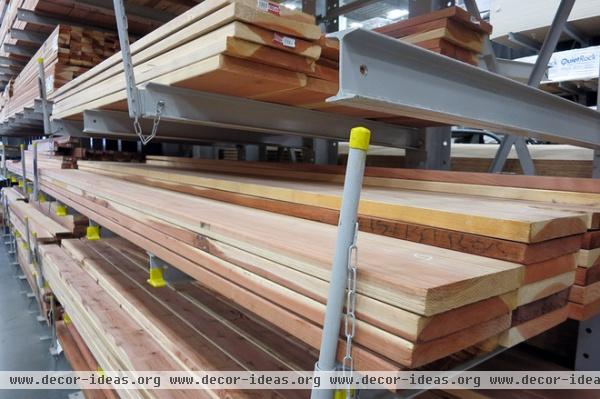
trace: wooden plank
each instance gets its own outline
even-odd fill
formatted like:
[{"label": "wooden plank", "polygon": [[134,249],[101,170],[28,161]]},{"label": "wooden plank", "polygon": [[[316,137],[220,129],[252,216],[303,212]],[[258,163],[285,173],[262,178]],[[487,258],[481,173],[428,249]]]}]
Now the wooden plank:
[{"label": "wooden plank", "polygon": [[569,298],[570,301],[584,305],[600,300],[600,282],[596,282],[586,286],[575,285],[571,287]]},{"label": "wooden plank", "polygon": [[[550,239],[584,232],[587,219],[580,213],[542,208],[538,205],[456,195],[442,197],[418,191],[400,190],[388,188],[365,187],[362,191],[359,213],[363,215],[421,224],[427,219],[430,226],[522,242],[538,242]],[[298,204],[317,206],[332,209],[339,209],[342,186],[330,184],[235,176],[231,177],[206,173],[182,172],[172,173],[164,172],[163,177],[173,179],[182,184],[191,184]],[[138,172],[146,176],[161,174],[160,170],[154,169]],[[469,209],[465,210],[464,203],[470,203]]]},{"label": "wooden plank", "polygon": [[506,347],[512,347],[557,325],[567,320],[569,309],[568,305],[561,308],[545,314],[542,316],[512,327],[501,336],[500,341],[500,345]]},{"label": "wooden plank", "polygon": [[589,268],[585,267],[577,267],[576,270],[575,285],[586,286],[594,283],[600,281],[600,264],[597,264]]},{"label": "wooden plank", "polygon": [[[404,223],[386,219],[363,216],[359,215],[359,229],[363,231],[458,251],[523,264],[538,263],[558,257],[562,255],[579,251],[581,238],[576,236],[555,239],[533,244],[528,244],[442,229],[421,225]],[[103,174],[120,178],[131,182],[144,184],[216,200],[301,218],[337,225],[339,217],[339,211],[306,205],[301,207],[290,206],[284,202],[200,187],[175,183],[168,180],[157,179],[136,175],[131,175],[104,171]]]},{"label": "wooden plank", "polygon": [[529,284],[526,284],[519,288],[518,292],[517,305],[520,306],[533,302],[569,288],[573,285],[575,272],[573,271]]},{"label": "wooden plank", "polygon": [[517,326],[530,320],[535,319],[553,311],[566,306],[569,298],[569,289],[565,289],[547,297],[539,299],[535,301],[518,307],[512,312],[511,327]]},{"label": "wooden plank", "polygon": [[558,275],[570,272],[575,271],[576,267],[577,253],[573,253],[565,255],[556,258],[528,265],[525,267],[524,284],[527,284],[546,279]]},{"label": "wooden plank", "polygon": [[600,262],[600,248],[590,249],[592,250],[581,249],[578,253],[578,257],[577,262],[578,266],[582,267],[586,267],[588,268],[593,266]]},{"label": "wooden plank", "polygon": [[589,231],[584,234],[584,235],[581,248],[584,249],[589,249],[587,250],[598,248],[600,247],[600,231]]},{"label": "wooden plank", "polygon": [[[416,169],[396,168],[366,167],[365,176],[374,177],[437,182],[456,183],[501,187],[509,187],[555,191],[593,193],[600,194],[600,188],[594,179],[584,178],[568,178],[541,176],[533,176],[506,174],[496,174],[469,172],[460,172]],[[196,166],[205,165],[219,165],[219,171],[224,166],[242,166],[246,169],[250,168],[280,169],[343,175],[346,167],[342,165],[287,164],[287,163],[214,160],[205,160],[192,158],[148,155],[147,163],[161,162],[160,166],[164,166],[168,163],[185,163],[186,167],[191,164]]]},{"label": "wooden plank", "polygon": [[599,314],[600,314],[600,300],[596,300],[595,302],[589,303],[585,305],[579,304],[580,303],[569,302],[568,306],[569,308],[569,318],[580,321],[584,321],[589,319]]}]

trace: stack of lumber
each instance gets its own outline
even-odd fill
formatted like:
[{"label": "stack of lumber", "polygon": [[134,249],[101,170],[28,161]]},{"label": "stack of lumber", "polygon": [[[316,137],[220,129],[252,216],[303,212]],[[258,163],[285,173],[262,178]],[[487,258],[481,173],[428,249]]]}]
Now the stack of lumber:
[{"label": "stack of lumber", "polygon": [[[566,320],[568,291],[574,280],[577,254],[581,246],[581,233],[599,227],[600,195],[567,191],[502,187],[499,181],[492,191],[474,176],[471,180],[480,184],[469,184],[414,180],[412,171],[400,171],[394,176],[394,171],[368,169],[360,209],[360,230],[392,237],[518,263],[524,265],[525,277],[517,295],[511,328],[500,342],[509,347]],[[151,165],[80,162],[80,169],[154,186],[235,204],[333,224],[337,223],[343,169],[338,167],[296,166],[228,161],[212,161],[163,157],[147,157]],[[488,224],[492,218],[509,220],[514,224],[523,223],[524,231],[519,233],[515,226],[507,229],[499,224]]]},{"label": "stack of lumber", "polygon": [[[104,370],[225,371],[259,370],[268,371],[310,370],[314,365],[316,353],[297,342],[277,328],[258,319],[252,318],[220,297],[194,284],[182,284],[176,288],[154,289],[147,284],[147,253],[124,240],[111,238],[93,242],[84,240],[64,240],[61,247],[50,245],[41,248],[45,276],[86,346]],[[305,398],[308,394],[302,391],[224,390],[173,391],[141,389],[137,390],[118,390],[120,397],[169,398],[214,398],[221,397],[244,398]]]},{"label": "stack of lumber", "polygon": [[[400,192],[368,188],[361,212],[366,219],[379,219],[383,222],[417,226],[415,218],[435,231],[464,230],[461,235],[489,237],[488,243],[500,243],[521,253],[520,264],[364,232],[359,235],[360,260],[358,312],[359,322],[356,338],[355,357],[358,369],[385,370],[421,366],[510,331],[513,309],[568,288],[572,282],[574,262],[569,263],[568,256],[579,249],[580,242],[571,245],[567,236],[584,233],[586,217],[578,213],[529,205],[519,202],[479,199],[480,205],[475,207],[473,198],[444,197],[435,204],[419,193]],[[239,305],[280,326],[310,346],[318,348],[336,230],[336,226],[291,216],[124,181],[80,170],[50,170],[42,170],[42,189],[55,198],[130,241],[148,250]],[[339,199],[339,186],[306,182],[304,186],[316,191],[296,188],[297,198],[322,197],[322,203],[311,208],[327,215],[327,208],[335,215]],[[289,180],[281,180],[275,186],[262,183],[265,192],[284,192]],[[263,198],[267,205],[280,201],[289,208],[304,208],[286,198],[275,200]],[[523,262],[530,244],[538,255]],[[542,330],[550,324],[539,321],[541,316],[533,319]],[[195,192],[208,190],[186,183]],[[234,198],[254,196],[236,194]],[[174,189],[182,184],[172,183]]]},{"label": "stack of lumber", "polygon": [[[338,92],[339,49],[336,42],[323,38],[312,16],[271,3],[270,10],[260,8],[252,0],[210,0],[202,3],[131,45],[136,81],[140,84],[151,82],[196,90],[216,93],[367,118],[384,119],[391,123],[423,126],[433,123],[420,120],[397,118],[388,113],[360,110],[354,108],[329,104],[324,101]],[[127,106],[125,85],[120,54],[115,55],[55,92],[51,97],[54,102],[53,115],[57,118],[78,119],[85,109],[125,110]],[[452,33],[453,41],[462,40]],[[447,17],[449,22],[460,17]],[[463,15],[455,9],[453,15]]]},{"label": "stack of lumber", "polygon": [[[81,337],[74,325],[70,322],[61,320],[56,322],[56,334],[65,355],[72,369],[77,372],[86,372],[92,370],[98,370],[100,366]],[[119,399],[115,391],[106,389],[99,390],[95,389],[92,390],[82,390],[86,399]]]},{"label": "stack of lumber", "polygon": [[586,320],[600,313],[600,230],[589,230],[584,236],[581,249],[578,254],[575,284],[572,288],[569,296],[570,306],[569,316],[573,319],[581,321]]},{"label": "stack of lumber", "polygon": [[485,38],[492,32],[492,26],[486,22],[474,20],[470,14],[462,8],[455,6],[404,20],[375,29],[378,32],[427,49],[446,56],[477,66],[479,65],[479,55],[482,51]]},{"label": "stack of lumber", "polygon": [[12,94],[3,96],[6,100],[0,113],[0,120],[4,121],[15,114],[21,112],[27,107],[33,107],[34,100],[39,97],[40,90],[38,80],[39,75],[38,58],[44,58],[45,82],[47,94],[51,93],[68,82],[81,75],[92,67],[113,54],[119,50],[119,42],[116,34],[63,25],[58,25],[21,71],[15,79],[14,84],[7,88]]},{"label": "stack of lumber", "polygon": [[26,242],[27,240],[27,226],[28,226],[30,236],[29,238],[32,246],[36,241],[41,244],[46,243],[57,242],[66,237],[71,237],[73,232],[43,213],[34,206],[20,199],[20,194],[13,188],[4,188],[1,193],[8,203],[9,219],[12,226]]}]

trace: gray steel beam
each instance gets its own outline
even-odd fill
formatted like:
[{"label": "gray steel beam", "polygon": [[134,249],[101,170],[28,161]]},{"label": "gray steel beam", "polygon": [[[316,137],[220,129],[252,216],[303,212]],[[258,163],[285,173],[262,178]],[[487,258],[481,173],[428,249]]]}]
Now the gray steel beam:
[{"label": "gray steel beam", "polygon": [[141,88],[140,95],[145,118],[152,119],[155,114],[158,101],[164,102],[161,114],[161,120],[261,133],[278,134],[346,140],[350,129],[357,126],[365,126],[373,132],[371,143],[401,148],[419,146],[419,130],[379,122],[294,107],[251,100],[149,83]]},{"label": "gray steel beam", "polygon": [[593,164],[592,177],[598,179],[600,179],[600,150],[595,150],[594,153]]},{"label": "gray steel beam", "polygon": [[87,24],[83,24],[76,20],[75,19],[59,18],[44,15],[40,15],[33,11],[21,8],[19,8],[17,14],[17,19],[21,21],[39,25],[54,27],[61,24],[68,24],[68,25],[81,27],[103,32],[114,33],[114,30],[99,27],[92,25]]},{"label": "gray steel beam", "polygon": [[448,124],[469,126],[523,136],[572,144],[592,148],[600,148],[600,114],[583,106],[492,73],[371,31],[356,29],[332,34],[340,39],[340,88],[338,94],[326,101],[361,109],[375,110],[403,116],[407,115]]},{"label": "gray steel beam", "polygon": [[381,0],[356,0],[342,6],[334,7],[327,10],[327,14],[321,18],[321,21],[333,19],[348,13],[378,2]]},{"label": "gray steel beam", "polygon": [[[174,18],[177,15],[163,11],[129,2],[125,2],[124,5],[128,15],[136,16],[161,22],[167,22]],[[101,9],[113,11],[113,4],[107,1],[99,0],[77,0],[77,2]]]},{"label": "gray steel beam", "polygon": [[523,35],[519,33],[509,32],[508,35],[508,40],[522,47],[535,52],[539,52],[541,48],[542,44],[535,40]]},{"label": "gray steel beam", "polygon": [[34,55],[36,51],[34,48],[21,45],[17,45],[5,43],[4,46],[4,50],[8,53],[30,57]]},{"label": "gray steel beam", "polygon": [[[34,112],[43,114],[43,101],[39,98],[34,100]],[[53,105],[51,101],[47,101],[46,104],[47,109],[50,114],[52,113],[52,105]]]},{"label": "gray steel beam", "polygon": [[41,44],[45,42],[48,37],[48,34],[32,31],[23,30],[14,28],[10,29],[10,36],[14,39],[27,42],[41,45]]},{"label": "gray steel beam", "polygon": [[19,71],[17,71],[8,67],[4,66],[0,66],[0,74],[1,74],[5,76],[14,76],[18,75]]},{"label": "gray steel beam", "polygon": [[22,67],[26,65],[26,62],[14,59],[4,56],[0,56],[0,64],[3,65],[8,65]]},{"label": "gray steel beam", "polygon": [[582,47],[586,47],[590,45],[590,38],[586,34],[582,32],[574,26],[570,22],[566,22],[564,28],[564,32],[571,38],[579,43]]},{"label": "gray steel beam", "polygon": [[[497,65],[497,69],[495,72],[501,75],[516,81],[523,83],[527,83],[531,74],[533,70],[534,64],[506,59],[496,58]],[[493,71],[488,68],[488,70]]]},{"label": "gray steel beam", "polygon": [[[232,129],[221,129],[216,127],[189,125],[166,121],[161,121],[156,138],[173,140],[177,139],[192,142],[226,142],[253,144],[261,143],[286,146],[301,147],[303,142],[300,137],[260,133],[248,133],[244,131]],[[131,138],[136,136],[132,128],[132,122],[127,112],[93,110],[84,111],[83,126],[83,132],[110,136]],[[152,127],[152,120],[142,120],[142,128],[147,129]]]}]

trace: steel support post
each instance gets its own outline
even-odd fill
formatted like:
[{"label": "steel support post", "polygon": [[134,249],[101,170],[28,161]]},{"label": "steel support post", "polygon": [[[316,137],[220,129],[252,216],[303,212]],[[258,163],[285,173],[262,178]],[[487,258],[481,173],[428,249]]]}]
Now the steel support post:
[{"label": "steel support post", "polygon": [[38,155],[37,144],[35,141],[33,144],[32,142],[33,156],[33,201],[37,202],[39,199],[39,180],[38,159]]},{"label": "steel support post", "polygon": [[[357,215],[370,136],[370,132],[367,128],[358,127],[351,130],[348,159],[345,177],[335,250],[323,326],[323,330],[319,358],[315,368],[316,371],[335,371],[337,364],[337,349],[339,340],[341,320],[346,298],[347,317],[354,318],[354,292],[356,281],[355,268],[354,273],[350,272],[350,279],[353,279],[353,284],[348,284],[350,267],[353,261],[353,249],[356,250],[357,220]],[[345,366],[353,367],[351,355],[351,346],[354,333],[354,320],[346,319],[347,356],[344,360]],[[331,399],[334,391],[313,389],[310,399]],[[345,294],[348,286],[348,295]]]},{"label": "steel support post", "polygon": [[2,176],[6,179],[7,179],[6,160],[6,152],[7,140],[5,136],[2,137],[2,141],[1,168]]},{"label": "steel support post", "polygon": [[25,144],[20,144],[21,160],[22,172],[23,192],[24,195],[27,196],[27,188],[26,169],[25,148]]},{"label": "steel support post", "polygon": [[38,66],[38,83],[42,105],[44,135],[48,136],[51,134],[50,121],[50,114],[47,99],[47,91],[45,74],[44,67],[43,58],[37,58]]},{"label": "steel support post", "polygon": [[575,370],[580,371],[595,371],[600,370],[600,347],[598,344],[598,335],[600,332],[600,315],[597,315],[592,318],[579,323],[578,337],[575,364]]},{"label": "steel support post", "polygon": [[[561,0],[557,11],[551,26],[546,36],[541,48],[533,70],[528,81],[528,85],[532,87],[538,87],[545,73],[552,55],[557,45],[571,11],[574,4],[575,0]],[[518,138],[507,135],[503,140],[499,149],[490,167],[490,172],[495,173],[501,172],[504,167],[507,157],[513,144],[515,145],[520,163],[524,174],[529,175],[535,174],[535,167],[524,138]]]}]

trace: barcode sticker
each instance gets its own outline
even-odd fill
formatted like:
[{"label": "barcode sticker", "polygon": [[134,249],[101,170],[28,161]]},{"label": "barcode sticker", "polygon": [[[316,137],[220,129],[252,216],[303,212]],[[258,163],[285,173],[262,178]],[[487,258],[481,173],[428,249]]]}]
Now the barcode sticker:
[{"label": "barcode sticker", "polygon": [[257,3],[257,8],[262,11],[270,13],[276,15],[280,16],[280,5],[276,3],[272,2],[268,0],[258,0]]},{"label": "barcode sticker", "polygon": [[284,36],[274,32],[274,36],[273,41],[282,45],[286,47],[295,48],[295,39],[290,37]]}]

